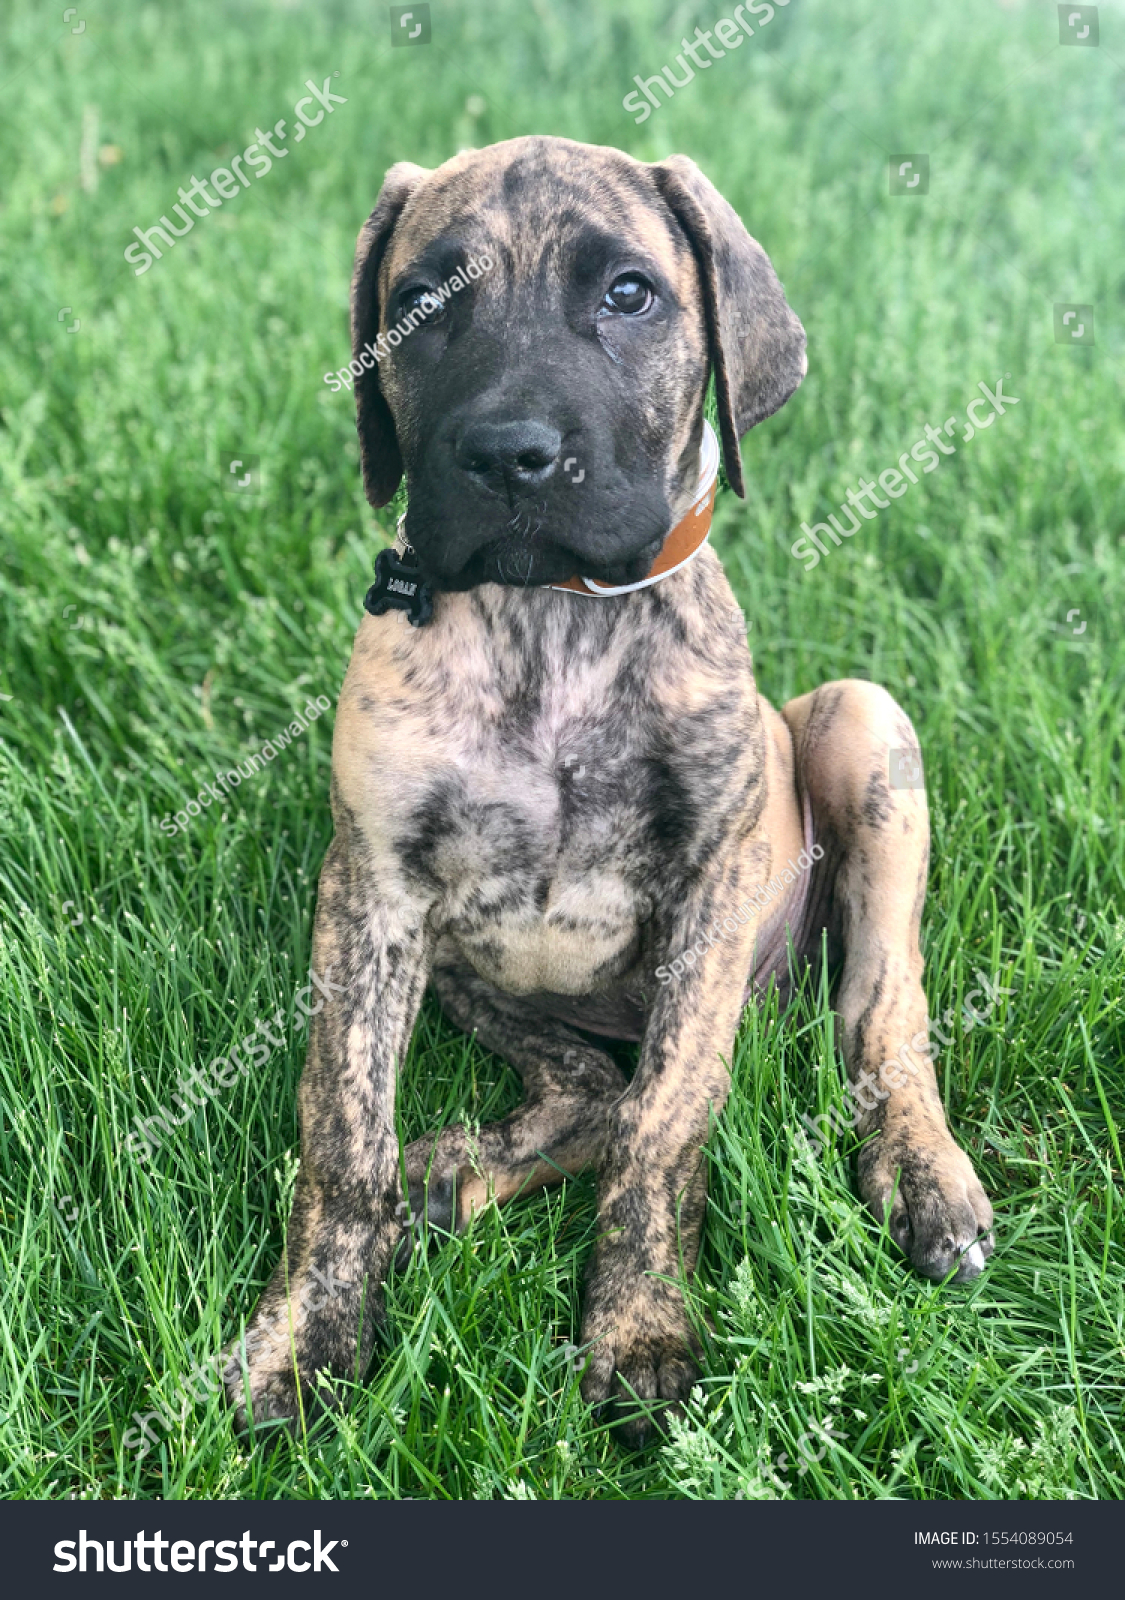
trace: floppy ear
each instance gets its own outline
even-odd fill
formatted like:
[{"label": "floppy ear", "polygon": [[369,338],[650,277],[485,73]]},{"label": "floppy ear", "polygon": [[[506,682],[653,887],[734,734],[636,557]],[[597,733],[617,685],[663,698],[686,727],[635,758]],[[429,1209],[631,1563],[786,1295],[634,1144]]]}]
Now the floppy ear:
[{"label": "floppy ear", "polygon": [[689,158],[678,154],[650,167],[659,190],[686,236],[694,254],[703,289],[711,365],[714,372],[725,472],[738,496],[745,498],[739,439],[747,430],[779,409],[799,385],[807,370],[804,329],[789,306],[767,255],[746,230],[735,211]]},{"label": "floppy ear", "polygon": [[366,344],[375,348],[380,326],[379,273],[388,244],[405,205],[427,171],[409,162],[400,162],[387,171],[375,208],[359,233],[351,287],[351,325],[353,360],[364,368],[354,382],[364,488],[371,505],[381,507],[393,497],[402,475],[402,461],[391,412],[381,391],[378,366],[368,351],[369,368],[359,360]]}]

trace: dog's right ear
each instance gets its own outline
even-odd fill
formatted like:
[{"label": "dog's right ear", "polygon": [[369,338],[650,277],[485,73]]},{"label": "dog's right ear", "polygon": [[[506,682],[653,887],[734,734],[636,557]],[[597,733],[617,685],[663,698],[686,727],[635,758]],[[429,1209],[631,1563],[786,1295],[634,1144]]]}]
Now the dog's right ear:
[{"label": "dog's right ear", "polygon": [[[351,326],[353,361],[364,367],[354,382],[365,494],[372,505],[381,508],[394,496],[402,475],[402,460],[391,413],[380,387],[378,364],[370,353],[377,348],[381,314],[378,279],[387,247],[403,210],[420,181],[429,175],[427,170],[405,161],[389,168],[374,209],[358,236],[351,288]],[[366,349],[367,361],[361,359]]]}]

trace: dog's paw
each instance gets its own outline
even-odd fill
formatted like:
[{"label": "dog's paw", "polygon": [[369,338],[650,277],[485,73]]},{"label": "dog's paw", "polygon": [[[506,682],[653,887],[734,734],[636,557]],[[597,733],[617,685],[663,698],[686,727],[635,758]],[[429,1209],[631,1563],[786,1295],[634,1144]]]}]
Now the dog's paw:
[{"label": "dog's paw", "polygon": [[879,1222],[886,1221],[890,1235],[922,1275],[942,1281],[956,1270],[952,1282],[964,1283],[980,1275],[993,1248],[993,1209],[969,1160],[944,1129],[940,1134],[902,1146],[880,1136],[862,1149],[859,1162],[860,1192]]},{"label": "dog's paw", "polygon": [[457,1173],[455,1169],[442,1175],[426,1170],[424,1177],[410,1177],[408,1183],[408,1198],[398,1203],[396,1215],[403,1233],[393,1257],[397,1270],[404,1270],[414,1253],[424,1249],[431,1240],[431,1230],[447,1235],[455,1231],[457,1224]]},{"label": "dog's paw", "polygon": [[232,1349],[223,1376],[227,1398],[233,1409],[235,1430],[241,1434],[249,1433],[251,1424],[256,1432],[268,1426],[271,1434],[285,1432],[295,1435],[329,1415],[338,1415],[343,1409],[343,1400],[331,1379],[339,1374],[328,1368],[314,1373],[302,1364],[299,1380],[294,1371],[291,1358],[287,1368],[251,1362],[244,1364],[241,1349]]},{"label": "dog's paw", "polygon": [[252,1364],[243,1365],[241,1353],[236,1350],[231,1352],[223,1376],[227,1398],[233,1410],[235,1431],[243,1435],[248,1432],[252,1422],[255,1428],[274,1423],[284,1424],[289,1431],[296,1431],[302,1411],[302,1402],[292,1370],[255,1370]]},{"label": "dog's paw", "polygon": [[621,1301],[602,1300],[595,1294],[583,1321],[581,1353],[586,1362],[580,1389],[585,1402],[603,1411],[612,1424],[616,1438],[626,1449],[639,1450],[651,1443],[657,1432],[663,1432],[669,1415],[678,1413],[698,1377],[698,1344],[679,1296],[666,1290],[653,1296],[643,1294]]},{"label": "dog's paw", "polygon": [[362,1306],[356,1285],[321,1272],[319,1281],[331,1284],[331,1292],[317,1297],[305,1292],[291,1300],[278,1299],[272,1286],[262,1299],[243,1337],[225,1350],[224,1386],[238,1432],[282,1422],[295,1431],[343,1407],[336,1380],[353,1381],[364,1373],[385,1326],[384,1302],[380,1292],[370,1292]]}]

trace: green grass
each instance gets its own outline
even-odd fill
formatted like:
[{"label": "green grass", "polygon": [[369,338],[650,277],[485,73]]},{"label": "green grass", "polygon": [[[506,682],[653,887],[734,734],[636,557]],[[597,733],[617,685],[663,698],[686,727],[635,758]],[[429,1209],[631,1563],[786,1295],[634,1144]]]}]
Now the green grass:
[{"label": "green grass", "polygon": [[[0,1492],[13,1497],[1122,1497],[1125,1418],[1122,712],[1125,691],[1120,252],[1125,196],[1109,152],[1121,145],[1125,12],[1103,4],[1100,49],[1059,49],[1054,5],[800,0],[637,129],[620,100],[722,8],[563,0],[433,7],[434,45],[392,51],[385,7],[344,1],[86,5],[81,36],[27,0],[11,0],[3,47],[0,420],[0,902]],[[363,503],[351,403],[321,381],[347,358],[346,305],[352,245],[386,168],[533,130],[697,159],[768,248],[809,335],[810,376],[788,407],[746,440],[747,505],[723,497],[714,538],[747,615],[761,690],[777,704],[829,677],[869,676],[896,693],[919,725],[930,783],[934,846],[925,940],[931,1012],[961,1006],[978,968],[1014,992],[939,1062],[950,1119],[997,1204],[997,1254],[968,1290],[912,1277],[854,1196],[849,1147],[802,1155],[798,1122],[843,1096],[824,993],[811,988],[790,1015],[749,1014],[739,1035],[730,1105],[710,1144],[712,1206],[693,1304],[708,1339],[704,1375],[688,1420],[663,1450],[623,1457],[581,1403],[569,1365],[595,1217],[589,1180],[488,1215],[388,1285],[390,1340],[347,1416],[296,1442],[247,1449],[216,1400],[187,1401],[183,1378],[243,1325],[279,1252],[298,1151],[294,1101],[303,1037],[292,1024],[266,1070],[185,1124],[147,1167],[123,1150],[132,1119],[165,1101],[177,1078],[292,1000],[307,971],[316,877],[329,832],[329,714],[232,799],[171,839],[158,825],[206,777],[262,744],[309,696],[337,694],[374,554],[391,526]],[[121,253],[189,181],[230,157],[333,70],[348,103],[138,280]],[[808,574],[787,552],[800,531],[1001,375],[1020,403]],[[400,1117],[406,1138],[454,1118],[492,1119],[516,1102],[515,1074],[449,1028],[427,1001],[404,1077]],[[1053,302],[1094,303],[1097,345],[1055,344]],[[890,198],[888,156],[929,153],[930,193]],[[261,493],[224,493],[220,452],[261,455]],[[143,1456],[123,1439],[160,1401],[172,1414]],[[1049,624],[1073,607],[1090,621],[1081,641],[1063,643]]]}]

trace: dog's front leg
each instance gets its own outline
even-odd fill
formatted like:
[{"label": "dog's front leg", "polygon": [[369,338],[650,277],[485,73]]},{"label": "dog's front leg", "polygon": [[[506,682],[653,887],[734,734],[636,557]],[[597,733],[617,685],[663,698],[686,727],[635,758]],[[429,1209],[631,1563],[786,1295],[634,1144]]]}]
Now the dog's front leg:
[{"label": "dog's front leg", "polygon": [[313,1017],[306,1065],[300,1085],[301,1162],[284,1254],[248,1328],[245,1344],[234,1347],[225,1377],[240,1426],[246,1422],[247,1395],[255,1422],[299,1416],[318,1370],[353,1379],[364,1374],[382,1312],[381,1284],[401,1235],[401,1186],[394,1118],[395,1074],[405,1055],[428,975],[433,945],[422,906],[374,893],[365,851],[349,848],[338,831],[321,872],[312,966],[330,995]]},{"label": "dog's front leg", "polygon": [[599,1172],[598,1240],[591,1267],[582,1335],[586,1369],[581,1388],[588,1403],[611,1402],[619,1436],[631,1447],[644,1445],[660,1405],[681,1403],[696,1379],[695,1340],[679,1284],[682,1273],[691,1274],[697,1257],[706,1196],[702,1151],[712,1117],[720,1113],[729,1092],[729,1062],[752,958],[754,920],[741,924],[733,913],[744,890],[736,871],[700,884],[673,925],[659,932],[659,943],[685,975],[663,984],[653,1001],[634,1080],[610,1115],[605,1157]]}]

